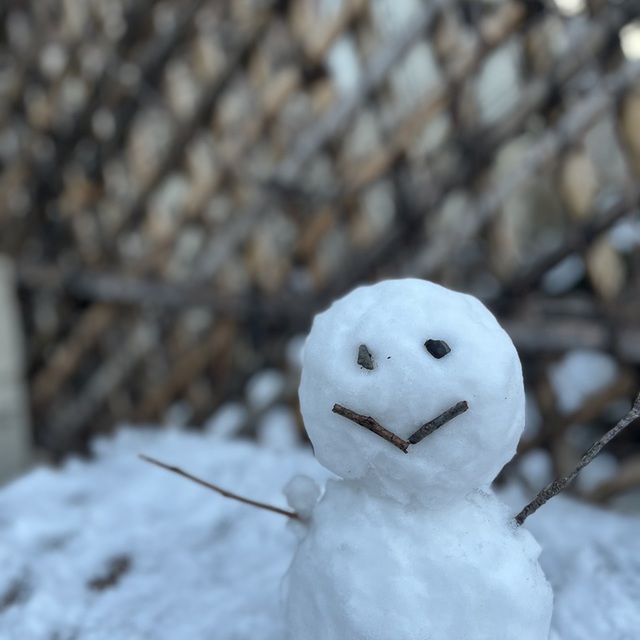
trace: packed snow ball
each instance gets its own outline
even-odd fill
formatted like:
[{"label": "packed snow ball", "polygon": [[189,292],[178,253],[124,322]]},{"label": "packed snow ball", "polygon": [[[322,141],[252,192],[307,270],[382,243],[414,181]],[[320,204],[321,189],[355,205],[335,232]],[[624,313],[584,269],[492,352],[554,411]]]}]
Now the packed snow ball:
[{"label": "packed snow ball", "polygon": [[[402,502],[417,499],[425,503],[444,502],[465,495],[469,490],[489,485],[508,460],[512,458],[524,426],[524,394],[520,361],[512,342],[491,313],[477,299],[420,279],[388,280],[356,289],[316,317],[304,350],[300,395],[301,411],[316,457],[324,466],[344,479],[364,478],[383,495],[389,495]],[[405,440],[423,425],[462,401],[468,403],[468,409],[401,456],[393,446],[382,446],[380,436],[350,423],[331,411],[335,403],[373,419]]]}]

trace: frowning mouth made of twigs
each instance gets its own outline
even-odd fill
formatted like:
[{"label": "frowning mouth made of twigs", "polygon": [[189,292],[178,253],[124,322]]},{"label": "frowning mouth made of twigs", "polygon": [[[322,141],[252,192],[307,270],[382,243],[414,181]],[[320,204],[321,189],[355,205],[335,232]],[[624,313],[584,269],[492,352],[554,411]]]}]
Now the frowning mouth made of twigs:
[{"label": "frowning mouth made of twigs", "polygon": [[377,422],[374,418],[357,413],[339,404],[334,405],[332,411],[350,420],[374,433],[395,446],[407,454],[410,446],[418,443],[431,434],[450,421],[468,410],[468,403],[465,401],[460,401],[450,407],[445,411],[423,425],[418,429],[406,440],[398,436]]}]

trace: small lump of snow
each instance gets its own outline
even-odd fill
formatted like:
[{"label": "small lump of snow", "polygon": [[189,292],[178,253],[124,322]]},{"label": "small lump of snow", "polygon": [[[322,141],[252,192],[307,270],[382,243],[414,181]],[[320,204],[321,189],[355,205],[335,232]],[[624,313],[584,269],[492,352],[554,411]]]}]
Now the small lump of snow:
[{"label": "small lump of snow", "polygon": [[221,439],[229,439],[237,435],[246,424],[248,420],[248,412],[243,404],[236,402],[228,402],[220,407],[216,412],[206,423],[204,427],[205,432],[214,438]]},{"label": "small lump of snow", "polygon": [[565,293],[573,288],[584,276],[586,272],[584,261],[578,254],[571,254],[546,273],[542,281],[542,286],[544,290],[553,295]]},{"label": "small lump of snow", "polygon": [[521,475],[531,487],[537,490],[541,489],[549,484],[553,479],[553,463],[551,457],[547,451],[540,449],[535,449],[521,456],[518,461],[518,468]]},{"label": "small lump of snow", "polygon": [[614,246],[617,250],[625,253],[629,253],[634,249],[640,245],[640,219],[638,219],[638,211],[636,211],[636,219],[625,219],[618,222],[609,232],[609,238]]},{"label": "small lump of snow", "polygon": [[247,383],[246,391],[247,401],[251,408],[256,411],[264,410],[276,401],[283,392],[285,385],[284,377],[282,373],[274,369],[266,369],[252,376]]},{"label": "small lump of snow", "polygon": [[283,451],[294,449],[300,445],[300,438],[297,421],[293,412],[289,407],[280,405],[270,408],[260,419],[257,426],[257,439],[259,444],[274,451]]},{"label": "small lump of snow", "polygon": [[303,518],[308,518],[311,514],[320,496],[321,492],[320,488],[315,481],[307,476],[301,475],[295,475],[284,488],[284,493],[287,499],[289,506]]},{"label": "small lump of snow", "polygon": [[620,466],[618,459],[611,453],[605,451],[600,453],[584,468],[580,472],[576,479],[576,483],[580,490],[585,493],[589,493],[594,490],[601,484],[615,476]]},{"label": "small lump of snow", "polygon": [[581,406],[587,397],[605,388],[613,383],[618,373],[618,366],[614,358],[608,354],[594,350],[576,349],[566,354],[561,360],[550,367],[549,376],[560,410],[566,414],[573,412]]}]

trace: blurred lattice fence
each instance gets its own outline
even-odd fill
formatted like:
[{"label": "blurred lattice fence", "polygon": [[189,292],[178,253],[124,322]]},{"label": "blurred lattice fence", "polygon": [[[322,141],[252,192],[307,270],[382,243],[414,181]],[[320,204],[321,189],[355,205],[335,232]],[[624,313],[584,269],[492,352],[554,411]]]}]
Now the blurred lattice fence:
[{"label": "blurred lattice fence", "polygon": [[[575,424],[606,420],[612,401],[628,398],[636,384],[640,355],[640,258],[637,219],[640,161],[640,67],[637,63],[639,2],[483,0],[240,0],[236,1],[40,0],[0,4],[3,25],[0,73],[0,251],[15,261],[28,341],[28,374],[36,443],[55,454],[82,447],[88,436],[123,420],[159,421],[178,400],[191,412],[190,423],[199,424],[226,399],[242,397],[253,374],[266,369],[281,372],[276,394],[294,405],[296,369],[291,338],[305,331],[314,312],[354,284],[380,277],[412,275],[433,279],[485,298],[512,333],[525,361],[528,383],[545,425],[528,445],[551,443],[561,464],[567,448],[555,437]],[[614,356],[616,367],[611,383],[578,407],[563,411],[550,389],[548,372],[558,357],[577,348],[597,349]]]}]

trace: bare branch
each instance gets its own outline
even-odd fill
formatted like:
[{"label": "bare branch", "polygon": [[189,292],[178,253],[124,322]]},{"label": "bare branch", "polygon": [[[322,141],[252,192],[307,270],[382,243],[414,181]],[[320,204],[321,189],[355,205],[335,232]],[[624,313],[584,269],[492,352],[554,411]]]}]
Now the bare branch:
[{"label": "bare branch", "polygon": [[541,491],[538,494],[515,518],[517,525],[522,525],[527,518],[536,511],[550,499],[561,492],[578,474],[585,466],[589,464],[607,443],[615,437],[631,423],[640,417],[640,393],[636,398],[630,411],[609,431],[600,439],[595,442],[582,457],[580,463],[567,475],[554,481]]},{"label": "bare branch", "polygon": [[227,498],[233,499],[246,504],[283,515],[295,519],[299,517],[297,513],[259,502],[243,497],[214,485],[188,473],[177,467],[172,466],[147,456],[143,454],[139,454],[139,458],[145,461],[172,472],[182,476],[192,481],[216,492]]},{"label": "bare branch", "polygon": [[604,408],[616,400],[627,397],[636,389],[634,376],[627,371],[623,371],[612,384],[599,391],[595,392],[586,398],[580,407],[574,411],[545,420],[544,427],[541,432],[530,438],[521,440],[518,447],[518,454],[522,455],[547,443],[550,439],[563,434],[572,426],[578,424],[584,424],[593,420],[602,412]]}]

